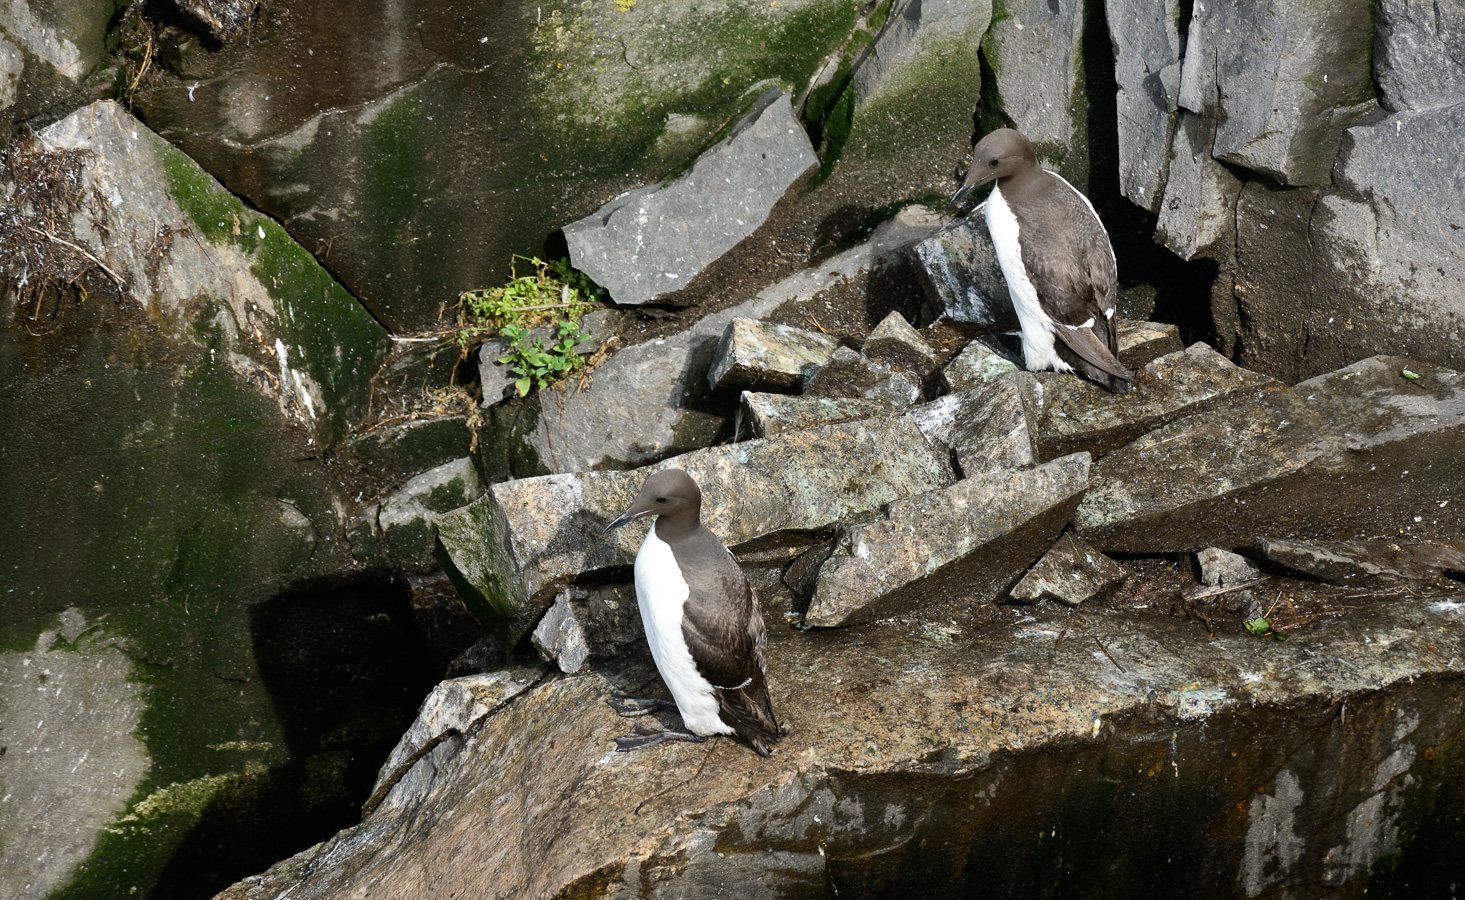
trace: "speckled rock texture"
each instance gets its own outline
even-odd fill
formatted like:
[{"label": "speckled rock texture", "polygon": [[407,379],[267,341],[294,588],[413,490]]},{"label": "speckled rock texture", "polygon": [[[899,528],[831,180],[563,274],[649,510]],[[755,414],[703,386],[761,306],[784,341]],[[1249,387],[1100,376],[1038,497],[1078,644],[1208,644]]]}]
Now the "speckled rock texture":
[{"label": "speckled rock texture", "polygon": [[1089,456],[1081,453],[1026,470],[973,474],[949,487],[893,501],[875,521],[849,526],[839,534],[834,551],[819,571],[816,588],[804,621],[812,626],[837,626],[866,622],[916,609],[938,608],[959,595],[969,602],[994,599],[1048,548],[1069,519],[1089,484]]},{"label": "speckled rock texture", "polygon": [[967,344],[942,370],[942,384],[949,393],[961,392],[994,381],[1006,373],[1020,369],[1020,365],[998,352],[980,338]]},{"label": "speckled rock texture", "polygon": [[645,639],[634,586],[626,583],[587,588],[570,587],[557,594],[553,605],[545,614],[531,636],[534,647],[544,661],[554,663],[559,670],[567,674],[578,674],[588,670],[594,661],[614,658]]},{"label": "speckled rock texture", "polygon": [[640,305],[683,287],[706,267],[754,231],[793,184],[818,163],[806,133],[792,112],[789,96],[773,88],[759,97],[751,111],[718,143],[701,155],[690,170],[670,181],[623,194],[589,216],[563,227],[572,263],[606,289],[619,305]]},{"label": "speckled rock texture", "polygon": [[741,399],[744,426],[755,437],[763,437],[820,425],[874,417],[898,412],[901,404],[883,398],[831,398],[748,392],[743,392]]},{"label": "speckled rock texture", "polygon": [[896,623],[805,634],[771,624],[769,677],[773,704],[794,728],[768,761],[726,738],[618,755],[611,740],[628,728],[603,702],[614,689],[640,689],[651,670],[631,664],[575,678],[551,678],[515,698],[459,742],[445,742],[417,764],[427,775],[399,785],[363,823],[224,891],[219,900],[331,900],[441,896],[583,897],[760,896],[847,897],[977,895],[999,883],[1023,896],[1100,894],[1239,897],[1397,886],[1444,885],[1459,869],[1455,828],[1435,817],[1457,802],[1464,704],[1453,669],[1465,655],[1462,603],[1438,600],[1378,604],[1317,624],[1307,639],[1280,643],[1240,633],[1209,637],[1201,626],[1165,617],[1100,612],[1077,619],[1028,618],[980,633],[955,625],[917,627]]},{"label": "speckled rock texture", "polygon": [[905,414],[932,440],[939,442],[953,451],[965,476],[988,470],[1022,468],[1038,463],[1033,441],[1028,410],[1025,404],[1020,373],[1011,373],[985,386],[943,396],[934,401],[913,408]]},{"label": "speckled rock texture", "polygon": [[1289,570],[1331,584],[1357,586],[1391,585],[1411,581],[1434,583],[1465,580],[1465,554],[1451,547],[1405,540],[1381,539],[1366,541],[1294,541],[1259,538],[1256,543],[1257,552],[1268,560]]},{"label": "speckled rock texture", "polygon": [[1016,330],[1020,325],[998,262],[983,211],[980,206],[911,248],[917,274],[925,294],[924,318],[932,320],[944,315],[955,321],[1002,330]]},{"label": "speckled rock texture", "polygon": [[1124,582],[1129,575],[1121,565],[1071,535],[1064,535],[1044,554],[1012,589],[1009,595],[1013,601],[1031,603],[1046,599],[1052,599],[1074,606],[1112,591]]},{"label": "speckled rock texture", "polygon": [[1132,370],[1141,368],[1159,357],[1186,349],[1180,337],[1178,328],[1174,324],[1120,319],[1118,325],[1117,338],[1119,360]]},{"label": "speckled rock texture", "polygon": [[728,323],[712,359],[708,377],[712,387],[771,392],[793,393],[801,389],[807,374],[827,361],[839,345],[837,338],[807,330],[742,318],[736,318]]}]

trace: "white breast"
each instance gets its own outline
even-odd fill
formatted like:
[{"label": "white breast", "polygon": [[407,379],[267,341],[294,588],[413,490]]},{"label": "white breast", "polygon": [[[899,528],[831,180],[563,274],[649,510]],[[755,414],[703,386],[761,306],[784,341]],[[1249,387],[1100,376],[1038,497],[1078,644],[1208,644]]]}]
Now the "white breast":
[{"label": "white breast", "polygon": [[986,206],[986,217],[994,248],[1020,322],[1025,366],[1031,371],[1051,370],[1072,373],[1072,368],[1058,357],[1054,349],[1054,322],[1042,309],[1036,291],[1023,264],[1019,239],[1020,226],[998,187],[994,187]]},{"label": "white breast", "polygon": [[642,544],[635,561],[634,572],[638,603],[647,639],[657,668],[672,694],[687,729],[699,735],[730,734],[734,730],[721,721],[712,684],[697,671],[682,630],[683,608],[691,592],[669,546],[657,536],[654,524]]}]

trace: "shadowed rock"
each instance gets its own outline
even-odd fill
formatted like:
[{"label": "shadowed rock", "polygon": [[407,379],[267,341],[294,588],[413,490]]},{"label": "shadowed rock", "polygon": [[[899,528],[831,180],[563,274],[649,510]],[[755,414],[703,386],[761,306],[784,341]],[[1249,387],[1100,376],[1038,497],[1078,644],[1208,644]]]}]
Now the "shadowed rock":
[{"label": "shadowed rock", "polygon": [[483,485],[470,459],[463,458],[435,468],[411,479],[397,492],[382,501],[377,519],[386,551],[399,569],[406,573],[419,574],[436,569],[434,558],[435,536],[432,521],[435,514],[450,511],[471,502],[483,493]]},{"label": "shadowed rock", "polygon": [[923,313],[926,319],[933,320],[944,315],[954,321],[984,326],[996,330],[1017,330],[1020,325],[998,262],[982,208],[978,207],[969,214],[953,221],[931,236],[912,247],[911,252],[916,262],[915,268],[926,298]]},{"label": "shadowed rock", "polygon": [[792,111],[788,96],[774,89],[764,93],[728,136],[699,157],[690,170],[671,181],[622,194],[591,215],[564,227],[572,264],[607,289],[618,304],[640,305],[686,286],[697,274],[758,228],[791,185],[818,163],[807,135]]},{"label": "shadowed rock", "polygon": [[1231,587],[1257,580],[1260,576],[1258,570],[1244,557],[1226,550],[1210,546],[1196,553],[1196,561],[1200,570],[1200,580],[1203,585],[1214,587]]},{"label": "shadowed rock", "polygon": [[907,496],[946,486],[955,480],[946,451],[931,444],[913,423],[898,417],[830,425],[686,454],[648,470],[568,473],[493,484],[479,501],[436,518],[446,568],[481,621],[499,630],[510,644],[532,629],[558,593],[579,578],[630,566],[642,536],[639,529],[625,528],[602,537],[600,531],[630,503],[651,471],[669,466],[685,469],[704,489],[703,523],[733,548],[772,533],[816,530]]},{"label": "shadowed rock", "polygon": [[917,424],[929,439],[939,442],[954,451],[964,477],[987,471],[1029,467],[1037,462],[1028,415],[1023,396],[1023,374],[1011,373],[986,386],[945,396],[911,409],[905,414]]},{"label": "shadowed rock", "polygon": [[994,599],[1050,546],[1054,537],[1065,526],[1088,485],[1089,455],[1076,454],[1029,470],[977,474],[950,486],[891,503],[882,518],[842,529],[831,557],[821,567],[805,623],[816,626],[851,625],[926,607],[939,608],[942,602],[960,594],[973,602]]},{"label": "shadowed rock", "polygon": [[1123,583],[1129,575],[1123,567],[1072,535],[1063,535],[1038,561],[1010,592],[1011,600],[1032,603],[1051,598],[1073,606],[1112,591]]},{"label": "shadowed rock", "polygon": [[884,364],[874,362],[862,354],[841,346],[823,366],[811,373],[804,384],[804,396],[844,399],[871,399],[883,401],[896,408],[903,408],[920,401],[922,394],[922,386],[904,373]]},{"label": "shadowed rock", "polygon": [[709,373],[711,387],[790,393],[799,390],[808,374],[826,362],[839,345],[837,338],[793,327],[736,317],[729,323],[713,356]]},{"label": "shadowed rock", "polygon": [[547,611],[532,635],[532,644],[546,662],[553,662],[565,674],[577,674],[586,671],[592,658],[612,658],[642,640],[644,635],[634,586],[628,583],[588,589],[571,587],[557,594],[553,606]]},{"label": "shadowed rock", "polygon": [[1132,370],[1141,368],[1159,357],[1185,349],[1175,325],[1145,321],[1119,320],[1117,332],[1118,356],[1123,365]]},{"label": "shadowed rock", "polygon": [[929,383],[940,366],[940,356],[906,320],[899,312],[891,312],[870,333],[862,347],[861,351],[865,358],[878,365],[887,366],[906,375],[913,381],[923,387]]},{"label": "shadowed rock", "polygon": [[1235,237],[1235,208],[1243,184],[1232,171],[1212,158],[1216,126],[1214,119],[1182,112],[1173,136],[1164,197],[1159,210],[1155,239],[1175,254],[1187,260],[1213,253],[1228,252]]},{"label": "shadowed rock", "polygon": [[1297,541],[1260,538],[1256,541],[1256,549],[1269,560],[1288,569],[1330,584],[1353,586],[1381,586],[1407,581],[1446,583],[1465,580],[1465,553],[1449,546],[1390,539],[1378,539],[1367,541]]}]

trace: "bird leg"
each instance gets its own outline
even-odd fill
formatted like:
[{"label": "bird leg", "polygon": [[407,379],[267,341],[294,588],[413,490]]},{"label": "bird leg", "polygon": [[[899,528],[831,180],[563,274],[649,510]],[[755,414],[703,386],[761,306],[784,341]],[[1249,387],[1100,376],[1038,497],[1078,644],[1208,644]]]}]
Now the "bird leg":
[{"label": "bird leg", "polygon": [[706,742],[707,738],[690,732],[671,729],[663,730],[655,730],[638,723],[629,734],[615,738],[617,752],[627,752],[655,745],[667,741],[682,741],[694,743]]},{"label": "bird leg", "polygon": [[671,701],[632,697],[621,691],[615,691],[607,703],[619,715],[628,717],[644,715],[652,712],[677,710],[676,704]]}]

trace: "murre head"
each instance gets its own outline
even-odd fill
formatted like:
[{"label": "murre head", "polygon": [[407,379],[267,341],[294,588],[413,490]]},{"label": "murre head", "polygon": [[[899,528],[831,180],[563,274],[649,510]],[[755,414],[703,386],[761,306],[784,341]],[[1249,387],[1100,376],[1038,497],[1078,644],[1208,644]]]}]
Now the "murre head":
[{"label": "murre head", "polygon": [[993,180],[1014,175],[1029,166],[1036,167],[1036,157],[1030,141],[1018,131],[1008,128],[1002,128],[989,133],[976,144],[970,168],[961,185],[952,197],[949,206],[955,206],[974,189]]},{"label": "murre head", "polygon": [[686,527],[693,527],[700,522],[701,493],[697,484],[685,471],[678,469],[668,469],[653,473],[647,480],[640,492],[627,510],[607,525],[602,534],[607,533],[635,519],[650,515]]}]

